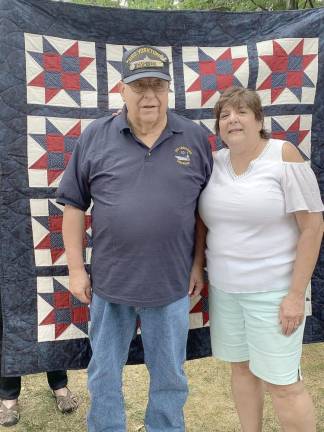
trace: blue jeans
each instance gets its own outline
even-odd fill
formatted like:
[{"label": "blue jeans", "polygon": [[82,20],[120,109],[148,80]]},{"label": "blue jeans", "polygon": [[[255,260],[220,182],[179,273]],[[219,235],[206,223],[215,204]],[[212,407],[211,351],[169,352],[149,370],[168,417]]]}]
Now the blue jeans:
[{"label": "blue jeans", "polygon": [[146,308],[109,303],[98,296],[94,294],[91,305],[91,316],[90,339],[93,352],[88,371],[88,386],[91,398],[91,404],[88,416],[88,432],[126,432],[126,421],[122,388],[122,370],[127,360],[130,343],[134,334],[137,316],[141,319],[141,332],[145,356],[145,360],[150,376],[149,398],[145,418],[145,425],[147,432],[185,432],[184,426],[183,407],[187,398],[188,390],[187,380],[183,370],[183,365],[186,355],[186,347],[189,325],[189,297],[187,296],[167,306]]}]

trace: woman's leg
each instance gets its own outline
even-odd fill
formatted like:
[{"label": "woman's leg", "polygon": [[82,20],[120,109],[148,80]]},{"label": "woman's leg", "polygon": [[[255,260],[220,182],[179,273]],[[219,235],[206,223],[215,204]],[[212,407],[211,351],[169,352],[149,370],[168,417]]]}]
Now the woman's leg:
[{"label": "woman's leg", "polygon": [[21,386],[21,378],[22,377],[19,376],[15,377],[0,377],[0,398],[4,401],[11,401],[16,402],[20,394]]},{"label": "woman's leg", "polygon": [[286,385],[281,385],[267,384],[267,388],[271,395],[275,411],[279,418],[280,423],[284,432],[316,432],[315,415],[313,403],[309,395],[304,386],[302,381],[295,382],[297,383]]},{"label": "woman's leg", "polygon": [[249,368],[253,374],[263,380],[272,397],[275,410],[279,417],[284,432],[315,432],[314,408],[311,400],[299,378],[299,368],[302,349],[303,332],[305,321],[289,336],[283,335],[279,321],[279,307],[288,290],[284,290],[248,295],[241,300],[245,313],[245,319],[250,356]]},{"label": "woman's leg", "polygon": [[249,349],[246,332],[247,328],[244,315],[244,310],[240,303],[241,296],[238,294],[225,293],[211,286],[209,292],[210,329],[212,349],[214,356],[223,360],[231,362],[232,372],[232,388],[233,398],[237,409],[243,432],[260,432],[262,429],[262,416],[264,396],[264,388],[263,381],[255,376],[249,369]]},{"label": "woman's leg", "polygon": [[21,386],[21,377],[20,376],[16,377],[0,377],[0,397],[1,401],[0,406],[0,426],[12,426],[19,421],[18,398],[20,394]]},{"label": "woman's leg", "polygon": [[47,377],[48,383],[50,387],[53,391],[65,388],[67,385],[68,381],[67,372],[64,370],[56,370],[58,371],[53,371],[47,372]]},{"label": "woman's leg", "polygon": [[252,373],[249,369],[249,361],[244,362],[231,363],[232,371],[232,389],[233,397],[239,417],[242,428],[242,432],[262,432],[262,419],[264,396],[264,385],[263,381],[254,375]]},{"label": "woman's leg", "polygon": [[56,371],[47,372],[47,377],[48,383],[54,394],[56,401],[58,409],[63,413],[70,413],[78,408],[78,399],[67,387],[68,379],[66,370],[58,370]]}]

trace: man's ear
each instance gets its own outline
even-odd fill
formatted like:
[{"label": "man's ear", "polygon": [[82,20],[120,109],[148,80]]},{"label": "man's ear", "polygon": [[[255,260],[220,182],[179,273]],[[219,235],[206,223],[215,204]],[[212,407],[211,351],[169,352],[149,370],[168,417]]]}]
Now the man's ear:
[{"label": "man's ear", "polygon": [[124,96],[125,84],[121,81],[119,81],[118,86],[119,91],[124,102],[125,102]]}]

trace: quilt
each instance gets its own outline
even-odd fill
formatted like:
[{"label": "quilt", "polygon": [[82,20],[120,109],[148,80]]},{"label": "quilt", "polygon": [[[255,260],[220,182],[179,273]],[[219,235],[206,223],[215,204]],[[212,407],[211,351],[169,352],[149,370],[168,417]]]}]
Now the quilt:
[{"label": "quilt", "polygon": [[[209,11],[147,11],[92,7],[46,0],[0,0],[0,162],[1,166],[0,211],[1,247],[0,251],[1,329],[1,375],[12,376],[49,370],[83,368],[87,366],[91,353],[88,339],[89,309],[71,295],[68,289],[67,265],[62,238],[62,207],[55,202],[55,192],[80,133],[96,118],[109,115],[123,106],[117,87],[121,76],[121,60],[124,50],[143,44],[155,45],[167,54],[171,61],[172,77],[170,107],[207,129],[212,150],[220,149],[221,143],[214,133],[213,107],[222,91],[233,84],[256,89],[261,98],[266,117],[266,125],[273,137],[288,140],[295,144],[310,162],[324,193],[324,167],[321,159],[324,154],[324,74],[324,9],[297,11],[243,13],[224,13]],[[308,315],[304,343],[324,341],[324,252],[322,248],[308,294]],[[190,317],[191,327],[188,343],[187,359],[210,356],[208,305],[208,281],[200,296],[192,301]],[[143,363],[143,349],[139,331],[131,344],[128,363]],[[89,265],[91,254],[91,216],[87,213],[84,239],[85,261]]]}]

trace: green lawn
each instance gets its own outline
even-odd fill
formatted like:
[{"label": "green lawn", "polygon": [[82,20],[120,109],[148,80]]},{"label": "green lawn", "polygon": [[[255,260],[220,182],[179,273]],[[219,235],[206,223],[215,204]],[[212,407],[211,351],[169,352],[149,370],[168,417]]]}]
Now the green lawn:
[{"label": "green lawn", "polygon": [[[229,367],[224,363],[211,358],[186,362],[186,371],[189,377],[190,393],[185,409],[187,432],[239,432],[240,428],[231,398],[229,383]],[[56,410],[53,398],[48,388],[45,375],[41,374],[25,377],[20,398],[21,419],[18,425],[7,430],[14,432],[86,432],[86,414],[89,402],[86,387],[86,371],[69,371],[70,387],[80,397],[81,401],[78,411],[69,415],[62,415]],[[313,398],[316,408],[318,423],[318,432],[324,432],[324,343],[305,345],[302,364],[305,383]],[[130,366],[125,367],[124,383],[129,432],[142,431],[148,380],[148,376],[144,365]],[[263,432],[276,432],[280,430],[272,409],[270,400],[267,395],[266,401]]]}]

